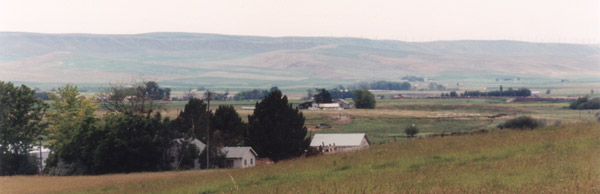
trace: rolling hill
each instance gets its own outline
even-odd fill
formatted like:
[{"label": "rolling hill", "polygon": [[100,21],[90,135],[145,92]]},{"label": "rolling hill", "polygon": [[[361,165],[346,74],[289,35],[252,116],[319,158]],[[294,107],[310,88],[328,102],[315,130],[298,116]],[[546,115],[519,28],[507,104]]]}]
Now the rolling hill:
[{"label": "rolling hill", "polygon": [[537,43],[510,41],[478,41],[474,40],[426,42],[410,42],[348,38],[304,37],[266,37],[184,33],[154,33],[126,35],[72,34],[49,34],[10,32],[0,32],[0,80],[48,83],[104,83],[126,81],[141,75],[168,85],[204,85],[241,86],[268,85],[274,82],[280,85],[319,85],[352,83],[357,80],[398,80],[404,75],[445,76],[465,77],[474,76],[512,76],[558,78],[587,78],[600,77],[600,47],[596,45]]}]

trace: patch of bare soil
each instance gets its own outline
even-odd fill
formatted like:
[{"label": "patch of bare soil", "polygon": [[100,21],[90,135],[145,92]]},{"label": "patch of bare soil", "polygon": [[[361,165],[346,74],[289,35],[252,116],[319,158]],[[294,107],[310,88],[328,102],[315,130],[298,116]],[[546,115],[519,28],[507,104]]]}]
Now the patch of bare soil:
[{"label": "patch of bare soil", "polygon": [[347,115],[343,115],[339,114],[340,115],[333,115],[329,117],[336,120],[336,123],[343,124],[348,124],[352,123],[352,119],[351,116]]}]

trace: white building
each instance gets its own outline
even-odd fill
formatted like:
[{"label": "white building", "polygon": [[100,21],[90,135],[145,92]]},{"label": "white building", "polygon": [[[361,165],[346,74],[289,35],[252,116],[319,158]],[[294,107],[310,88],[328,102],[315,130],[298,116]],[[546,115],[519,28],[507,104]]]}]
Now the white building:
[{"label": "white building", "polygon": [[[171,163],[171,167],[174,168],[178,168],[179,164],[180,157],[177,151],[178,151],[178,147],[182,145],[185,141],[184,142],[184,138],[177,138],[179,139],[174,139],[174,145],[171,147],[170,152],[171,156],[173,156],[176,158]],[[190,139],[190,143],[196,146],[200,153],[202,153],[206,147],[206,145],[202,142],[197,139],[193,138],[194,139]],[[196,169],[200,168],[200,164],[199,159],[195,159],[194,162],[194,168]]]},{"label": "white building", "polygon": [[318,133],[313,136],[310,146],[312,150],[313,149],[323,153],[330,153],[350,151],[362,149],[369,147],[370,143],[365,134],[366,133]]},{"label": "white building", "polygon": [[313,102],[311,110],[312,109],[330,110],[340,110],[343,108],[341,108],[339,103],[314,103]]},{"label": "white building", "polygon": [[245,168],[252,167],[256,165],[256,159],[258,156],[254,150],[250,147],[225,147],[221,150],[226,153],[226,166],[229,168]]},{"label": "white building", "polygon": [[[252,167],[256,165],[256,159],[258,156],[254,150],[250,147],[223,147],[220,151],[226,154],[226,168],[243,168]],[[174,144],[170,151],[172,156],[176,157],[175,158],[171,165],[173,168],[177,168],[179,164],[180,157],[177,151],[179,146],[180,146],[185,142],[183,138],[174,139]],[[190,140],[190,143],[196,146],[201,154],[206,148],[207,145],[195,138]],[[194,169],[200,169],[200,159],[194,159]]]},{"label": "white building", "polygon": [[[42,146],[41,154],[42,158],[41,157],[42,163],[42,170],[46,165],[46,159],[47,159],[50,152],[50,149],[47,148]],[[34,146],[31,151],[29,151],[30,156],[34,156],[38,158],[39,160],[40,155],[40,151],[39,146]],[[38,166],[39,166],[39,163],[35,165]]]}]

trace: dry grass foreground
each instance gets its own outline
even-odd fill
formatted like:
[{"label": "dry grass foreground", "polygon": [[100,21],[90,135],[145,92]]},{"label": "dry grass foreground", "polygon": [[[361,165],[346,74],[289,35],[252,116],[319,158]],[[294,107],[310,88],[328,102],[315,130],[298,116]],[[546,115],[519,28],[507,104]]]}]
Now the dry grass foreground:
[{"label": "dry grass foreground", "polygon": [[152,173],[141,173],[92,176],[57,177],[19,176],[0,178],[0,193],[50,193],[54,192],[79,193],[334,193],[516,193],[600,193],[600,125],[596,123],[580,123],[580,124],[551,127],[530,131],[500,130],[482,134],[423,139],[373,146],[369,150],[285,161],[274,165],[243,169]]}]

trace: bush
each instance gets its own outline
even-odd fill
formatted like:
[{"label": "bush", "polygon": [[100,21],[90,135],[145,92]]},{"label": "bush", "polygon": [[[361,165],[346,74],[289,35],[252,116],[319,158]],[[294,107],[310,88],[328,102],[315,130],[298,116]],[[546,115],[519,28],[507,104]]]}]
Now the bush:
[{"label": "bush", "polygon": [[507,121],[502,124],[500,124],[496,127],[503,129],[503,128],[522,129],[533,129],[538,127],[543,126],[543,122],[540,121],[532,118],[533,117],[527,116],[521,116]]},{"label": "bush", "polygon": [[407,136],[412,137],[414,137],[418,132],[419,134],[419,129],[414,126],[410,125],[412,126],[410,126],[406,128],[405,127],[405,132]]},{"label": "bush", "polygon": [[354,96],[353,100],[355,104],[355,107],[359,109],[374,109],[376,105],[376,102],[373,94],[367,90],[355,90],[354,92]]},{"label": "bush", "polygon": [[585,97],[579,98],[575,101],[570,104],[569,108],[572,109],[582,110],[583,109],[600,109],[600,99],[589,99],[586,95]]}]

